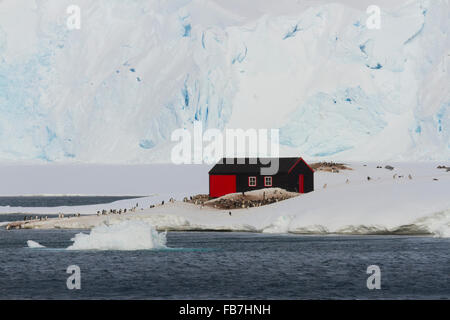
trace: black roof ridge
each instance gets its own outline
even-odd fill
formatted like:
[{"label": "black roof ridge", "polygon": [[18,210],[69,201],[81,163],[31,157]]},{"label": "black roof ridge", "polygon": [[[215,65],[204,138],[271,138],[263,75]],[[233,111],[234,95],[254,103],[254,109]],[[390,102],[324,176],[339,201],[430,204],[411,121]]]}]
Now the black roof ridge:
[{"label": "black roof ridge", "polygon": [[[259,162],[260,159],[269,159],[271,160],[276,159],[280,160],[279,164],[279,168],[278,172],[284,172],[289,173],[292,168],[296,166],[299,162],[303,161],[313,173],[315,171],[306,163],[302,157],[222,157],[211,169],[208,173],[210,174],[227,173],[225,174],[238,173],[242,173],[249,172],[253,173],[262,168],[266,167],[270,167],[271,163],[267,164]],[[239,163],[235,160],[239,159],[244,160],[244,163]],[[249,160],[259,160],[255,163],[249,163]],[[232,163],[227,163],[226,159],[233,160]]]}]

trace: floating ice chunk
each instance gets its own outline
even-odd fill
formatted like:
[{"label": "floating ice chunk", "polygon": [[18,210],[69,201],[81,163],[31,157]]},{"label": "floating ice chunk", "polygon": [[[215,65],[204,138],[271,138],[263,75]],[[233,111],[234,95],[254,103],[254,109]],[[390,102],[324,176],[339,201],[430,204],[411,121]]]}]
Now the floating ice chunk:
[{"label": "floating ice chunk", "polygon": [[31,248],[44,248],[46,247],[42,245],[37,242],[32,240],[28,240],[27,243],[28,247]]},{"label": "floating ice chunk", "polygon": [[152,225],[142,221],[124,221],[110,226],[104,225],[93,228],[89,234],[82,233],[76,234],[74,238],[71,239],[74,243],[66,249],[71,250],[141,250],[166,248],[166,233],[158,233]]}]

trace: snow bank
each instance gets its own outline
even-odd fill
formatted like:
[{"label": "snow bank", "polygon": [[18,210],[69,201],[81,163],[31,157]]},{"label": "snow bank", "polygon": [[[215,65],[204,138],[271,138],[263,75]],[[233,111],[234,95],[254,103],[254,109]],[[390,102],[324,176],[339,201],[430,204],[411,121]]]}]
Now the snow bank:
[{"label": "snow bank", "polygon": [[159,233],[150,224],[140,221],[126,221],[109,226],[103,225],[93,228],[89,234],[82,233],[76,234],[74,238],[70,239],[75,242],[66,249],[71,250],[141,250],[166,248],[166,233]]},{"label": "snow bank", "polygon": [[[261,207],[245,209],[221,210],[178,201],[121,215],[85,216],[77,218],[49,219],[45,221],[35,221],[27,223],[22,227],[43,229],[56,228],[75,229],[80,228],[89,229],[106,224],[111,225],[127,221],[145,222],[158,230],[196,231],[201,230],[258,232],[267,233],[322,234],[426,234],[442,237],[448,237],[450,232],[450,199],[447,194],[450,189],[450,173],[437,168],[437,163],[373,163],[361,164],[351,163],[352,170],[346,170],[338,173],[322,172],[315,172],[315,191],[307,194]],[[383,168],[387,164],[395,166],[392,171]]]},{"label": "snow bank", "polygon": [[430,231],[435,237],[448,238],[450,237],[450,210],[446,210],[444,211],[436,213],[417,220],[415,222],[413,225],[424,228]]}]

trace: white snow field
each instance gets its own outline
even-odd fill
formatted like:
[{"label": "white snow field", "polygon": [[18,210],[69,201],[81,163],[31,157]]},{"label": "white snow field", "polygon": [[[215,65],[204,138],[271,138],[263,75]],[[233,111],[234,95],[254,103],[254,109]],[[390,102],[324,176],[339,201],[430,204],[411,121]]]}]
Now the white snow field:
[{"label": "white snow field", "polygon": [[120,0],[75,1],[81,11],[81,30],[70,30],[67,26],[69,0],[30,1],[26,0],[2,0],[0,4],[0,160],[7,161],[114,163],[139,163],[168,162],[171,148],[170,137],[175,128],[192,128],[194,121],[202,122],[204,128],[279,128],[284,154],[352,160],[450,160],[450,5],[448,0],[420,0],[376,1],[382,11],[380,29],[369,29],[366,22],[369,17],[365,9],[373,2],[352,0],[330,1],[189,0],[175,1],[144,0],[124,1]]},{"label": "white snow field", "polygon": [[[443,169],[437,169],[437,163],[388,163],[396,167],[392,171],[385,169],[386,163],[349,163],[353,170],[343,170],[338,173],[315,172],[315,191],[307,194],[266,206],[255,208],[230,210],[220,210],[177,201],[173,203],[167,202],[171,196],[180,199],[193,194],[186,191],[177,195],[167,193],[137,200],[142,208],[133,213],[98,216],[94,215],[99,208],[130,208],[135,205],[136,200],[125,200],[107,205],[96,206],[55,208],[6,208],[10,212],[55,213],[59,212],[72,213],[80,212],[91,215],[76,218],[50,219],[46,221],[29,222],[25,228],[59,228],[88,229],[103,225],[110,225],[129,220],[143,220],[159,230],[210,230],[276,233],[330,234],[430,234],[440,237],[450,237],[450,173]],[[207,189],[207,180],[197,179],[198,189]],[[195,179],[187,169],[183,179]],[[149,208],[149,204],[156,204],[156,208]],[[161,199],[165,199],[165,205],[160,204]],[[383,168],[375,168],[381,164]]]}]

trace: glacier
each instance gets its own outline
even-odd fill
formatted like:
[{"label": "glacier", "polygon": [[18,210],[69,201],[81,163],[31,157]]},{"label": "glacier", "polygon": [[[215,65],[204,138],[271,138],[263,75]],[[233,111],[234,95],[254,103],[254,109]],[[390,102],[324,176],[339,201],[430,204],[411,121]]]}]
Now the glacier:
[{"label": "glacier", "polygon": [[380,1],[382,28],[371,30],[366,25],[367,15],[364,1],[258,1],[181,0],[171,1],[118,0],[76,1],[81,10],[81,30],[69,30],[66,25],[68,0],[37,1],[3,0],[0,4],[0,162],[16,162],[153,163],[170,161],[171,131],[180,128],[191,129],[197,120],[206,128],[279,128],[283,154],[301,155],[309,159],[322,158],[360,161],[372,159],[401,161],[450,159],[450,5],[448,0]]}]

